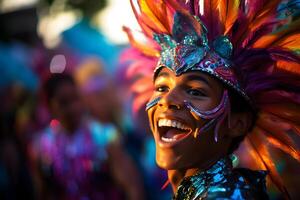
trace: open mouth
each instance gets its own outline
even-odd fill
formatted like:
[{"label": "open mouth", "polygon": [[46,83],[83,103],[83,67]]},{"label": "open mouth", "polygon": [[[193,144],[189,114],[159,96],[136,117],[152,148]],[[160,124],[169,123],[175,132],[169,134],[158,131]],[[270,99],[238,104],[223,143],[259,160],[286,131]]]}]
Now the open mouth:
[{"label": "open mouth", "polygon": [[164,142],[169,143],[173,143],[183,139],[189,135],[189,134],[192,130],[190,127],[176,120],[164,119],[159,119],[158,122],[158,131],[160,135],[161,140]]}]

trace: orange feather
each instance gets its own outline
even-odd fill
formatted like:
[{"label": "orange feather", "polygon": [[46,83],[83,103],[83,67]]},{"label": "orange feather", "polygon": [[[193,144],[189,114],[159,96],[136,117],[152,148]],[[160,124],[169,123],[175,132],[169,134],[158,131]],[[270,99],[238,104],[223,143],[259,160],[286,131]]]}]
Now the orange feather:
[{"label": "orange feather", "polygon": [[292,50],[300,50],[300,33],[296,33],[296,34],[290,36],[283,39],[284,40],[279,41],[277,45],[276,46]]},{"label": "orange feather", "polygon": [[280,119],[282,119],[288,122],[291,122],[300,125],[300,107],[297,105],[293,104],[289,104],[285,103],[287,104],[266,105],[264,105],[262,109],[262,111],[271,113]]},{"label": "orange feather", "polygon": [[289,195],[286,189],[280,176],[277,171],[274,163],[272,160],[267,148],[259,134],[258,130],[254,131],[250,134],[248,136],[250,143],[260,159],[260,160],[268,171],[269,171],[271,180],[278,188],[282,193],[289,197]]},{"label": "orange feather", "polygon": [[152,27],[152,28],[157,31],[154,32],[159,33],[168,33],[168,28],[165,26],[169,26],[167,24],[163,24],[157,17],[154,13],[149,6],[147,2],[147,0],[138,0],[141,12],[141,15],[144,22],[147,23],[148,26]]},{"label": "orange feather", "polygon": [[149,8],[151,9],[153,13],[156,17],[164,26],[167,31],[167,34],[171,34],[171,28],[169,20],[167,16],[167,7],[163,0],[146,0],[146,4],[147,3]]},{"label": "orange feather", "polygon": [[294,73],[299,74],[300,76],[300,63],[296,62],[284,61],[285,60],[280,60],[276,62],[276,67],[279,69]]},{"label": "orange feather", "polygon": [[129,39],[129,41],[133,47],[137,48],[137,49],[147,56],[154,57],[158,57],[160,55],[159,51],[144,44],[137,42],[137,41],[134,37],[131,31],[128,27],[123,27],[123,29],[127,35]]},{"label": "orange feather", "polygon": [[149,28],[147,26],[143,21],[138,13],[137,9],[134,4],[133,1],[134,0],[130,0],[130,2],[133,12],[138,23],[145,34],[147,36],[151,38],[152,38],[153,34],[153,31]]},{"label": "orange feather", "polygon": [[269,1],[264,1],[264,4],[259,7],[257,6],[255,7],[259,9],[257,9],[249,10],[248,15],[247,15],[250,20],[249,26],[251,30],[253,30],[267,22],[275,19],[276,17],[277,12],[276,12],[278,7],[282,0],[274,0],[270,1],[268,0]]},{"label": "orange feather", "polygon": [[238,17],[240,0],[220,0],[218,3],[218,7],[220,15],[220,20],[222,23],[220,24],[224,24],[224,35],[228,34],[228,33],[231,29],[232,26]]},{"label": "orange feather", "polygon": [[300,162],[300,154],[297,150],[293,149],[292,149],[289,147],[285,145],[282,145],[282,143],[275,139],[271,137],[267,137],[267,141],[275,147],[282,150],[282,151],[291,156],[296,160],[299,162]]},{"label": "orange feather", "polygon": [[[272,134],[269,132],[270,130],[261,129],[261,127],[257,127],[264,135],[266,139],[270,144],[279,149],[283,151],[289,155],[290,155],[299,162],[300,162],[300,155],[299,151],[296,150],[294,146],[296,146],[293,144],[288,144],[285,140],[284,142],[282,138],[281,140],[279,136],[278,138],[278,134]],[[286,135],[288,134],[286,133],[285,133]]]},{"label": "orange feather", "polygon": [[[289,38],[292,37],[293,37],[300,32],[300,28],[299,30],[300,24],[300,19],[297,19],[289,24],[288,28],[283,27],[280,30],[275,33],[269,35],[263,36],[258,40],[257,40],[253,46],[255,48],[262,48],[275,47],[286,44],[284,43],[290,41]],[[299,44],[299,40],[298,38],[296,44]],[[288,45],[287,43],[287,47],[288,49]],[[299,45],[298,48],[299,50]]]},{"label": "orange feather", "polygon": [[292,147],[295,145],[290,137],[287,132],[292,130],[292,126],[288,123],[277,121],[277,119],[265,113],[264,113],[260,115],[257,120],[256,125],[263,130],[271,137],[275,138],[283,143],[284,143],[289,146]]}]

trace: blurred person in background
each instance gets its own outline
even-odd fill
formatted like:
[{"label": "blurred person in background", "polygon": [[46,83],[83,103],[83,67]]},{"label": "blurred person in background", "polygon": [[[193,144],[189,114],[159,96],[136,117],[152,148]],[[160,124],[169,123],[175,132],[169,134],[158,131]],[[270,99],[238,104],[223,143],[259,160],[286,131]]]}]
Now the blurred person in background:
[{"label": "blurred person in background", "polygon": [[114,124],[119,131],[122,131],[122,111],[121,98],[118,94],[118,90],[115,85],[114,81],[106,72],[104,67],[103,62],[96,57],[88,57],[81,62],[75,71],[75,78],[77,82],[81,92],[83,100],[86,106],[89,113],[97,120],[102,123],[107,123]]},{"label": "blurred person in background", "polygon": [[28,100],[28,91],[20,86],[15,85],[0,89],[0,97],[1,101],[0,108],[0,199],[6,200],[17,199],[21,199],[25,196],[29,199],[34,199],[34,190],[31,176],[30,176],[26,153],[25,145],[26,141],[23,135],[24,131],[19,128],[25,128],[21,126],[23,119],[22,109],[27,109],[26,103]]},{"label": "blurred person in background", "polygon": [[42,64],[44,56],[44,48],[36,32],[37,18],[36,7],[27,7],[0,13],[0,69],[1,73],[0,84],[0,98],[1,102],[0,109],[0,181],[0,199],[21,199],[25,197],[29,199],[34,199],[34,189],[31,177],[26,149],[33,132],[36,131],[39,124],[34,115],[36,103],[36,93],[39,82],[39,78],[37,72]]},{"label": "blurred person in background", "polygon": [[93,120],[85,118],[83,114],[84,107],[80,99],[79,92],[73,79],[70,75],[64,74],[52,74],[45,84],[44,89],[48,106],[53,118],[50,124],[33,142],[31,149],[32,160],[35,167],[35,179],[40,192],[39,199],[139,199],[143,199],[142,192],[139,187],[140,183],[137,177],[129,177],[133,168],[130,162],[119,147],[119,135],[115,128],[109,124],[100,124]]}]

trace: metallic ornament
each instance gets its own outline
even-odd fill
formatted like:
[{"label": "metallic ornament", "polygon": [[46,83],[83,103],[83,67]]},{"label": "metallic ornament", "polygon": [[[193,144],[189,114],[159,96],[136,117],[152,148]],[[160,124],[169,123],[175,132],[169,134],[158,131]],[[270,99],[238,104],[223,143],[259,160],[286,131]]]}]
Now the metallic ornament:
[{"label": "metallic ornament", "polygon": [[230,59],[233,50],[233,46],[228,37],[224,36],[220,36],[215,40],[213,42],[213,48],[215,52],[216,52],[222,57],[226,59]]},{"label": "metallic ornament", "polygon": [[265,178],[268,172],[264,171],[253,171],[248,169],[242,168],[232,168],[232,160],[228,157],[226,157],[221,159],[212,166],[207,170],[198,172],[198,173],[192,176],[184,178],[178,188],[173,200],[183,200],[206,199],[231,199],[235,200],[254,199],[268,199],[268,196],[266,192],[266,182]]},{"label": "metallic ornament", "polygon": [[245,98],[249,102],[251,101],[239,84],[236,76],[232,68],[233,63],[230,60],[233,50],[233,46],[228,37],[223,35],[218,37],[209,46],[207,35],[207,29],[198,17],[197,19],[202,28],[199,36],[190,20],[182,14],[176,13],[174,17],[174,23],[171,35],[163,34],[154,34],[154,39],[161,47],[161,52],[160,59],[154,73],[154,78],[162,67],[166,67],[171,70],[178,76],[189,71],[199,71],[210,74],[220,80],[227,85],[235,90]]}]

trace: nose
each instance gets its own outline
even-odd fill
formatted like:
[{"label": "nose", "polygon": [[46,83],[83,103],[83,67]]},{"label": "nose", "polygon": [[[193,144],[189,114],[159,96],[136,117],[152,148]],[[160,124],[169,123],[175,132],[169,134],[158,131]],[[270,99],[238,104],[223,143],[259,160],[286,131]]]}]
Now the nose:
[{"label": "nose", "polygon": [[167,109],[179,110],[180,109],[183,107],[183,102],[181,95],[175,90],[170,90],[167,94],[163,95],[161,99],[158,104],[159,107]]}]

